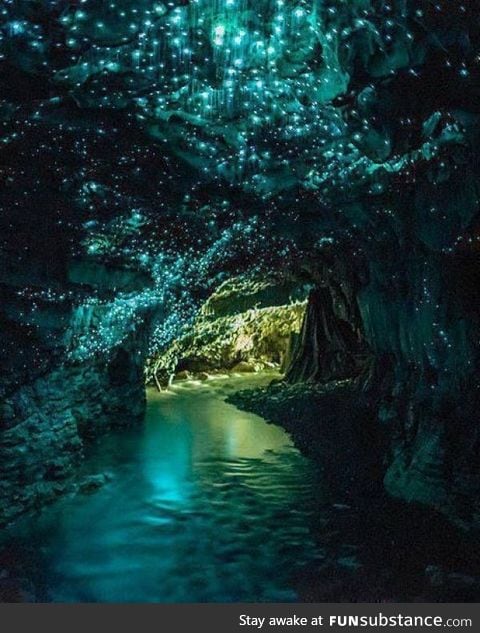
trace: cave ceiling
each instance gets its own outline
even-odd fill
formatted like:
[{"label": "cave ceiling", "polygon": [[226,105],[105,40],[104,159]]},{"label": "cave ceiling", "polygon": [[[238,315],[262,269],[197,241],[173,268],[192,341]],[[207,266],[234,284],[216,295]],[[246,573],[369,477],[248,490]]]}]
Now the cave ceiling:
[{"label": "cave ceiling", "polygon": [[[156,304],[166,308],[158,341],[170,339],[178,323],[187,321],[199,299],[230,275],[271,269],[306,256],[300,252],[349,243],[349,256],[361,258],[379,237],[399,241],[398,206],[409,195],[430,196],[418,182],[443,183],[456,171],[464,169],[476,137],[480,61],[478,3],[422,0],[177,0],[163,3],[155,0],[4,0],[0,10],[0,115],[2,127],[0,150],[2,252],[9,261],[36,263],[37,289],[20,292],[46,300],[69,299],[62,263],[85,257],[148,273],[155,281],[135,294],[125,292],[113,297],[90,295],[84,305],[103,301],[111,314],[105,330]],[[452,252],[462,235],[457,222],[445,223],[420,238],[440,252]],[[467,227],[472,214],[466,205],[460,229]],[[108,336],[93,347],[104,350],[112,343]],[[46,251],[57,263],[45,264]]]}]

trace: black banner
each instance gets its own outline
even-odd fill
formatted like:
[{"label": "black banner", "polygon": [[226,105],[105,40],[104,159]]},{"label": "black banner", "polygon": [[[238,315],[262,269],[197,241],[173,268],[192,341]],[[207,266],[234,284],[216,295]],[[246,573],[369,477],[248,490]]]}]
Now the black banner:
[{"label": "black banner", "polygon": [[323,631],[333,632],[344,631],[377,631],[381,632],[398,631],[477,631],[480,623],[480,605],[475,604],[201,604],[155,605],[109,605],[105,604],[61,605],[17,605],[13,604],[0,606],[0,614],[3,631],[31,631],[39,629],[47,631],[95,630],[139,632],[148,631],[160,631],[186,633],[201,631],[212,633],[254,633],[258,631],[271,633],[292,631],[309,633]]}]

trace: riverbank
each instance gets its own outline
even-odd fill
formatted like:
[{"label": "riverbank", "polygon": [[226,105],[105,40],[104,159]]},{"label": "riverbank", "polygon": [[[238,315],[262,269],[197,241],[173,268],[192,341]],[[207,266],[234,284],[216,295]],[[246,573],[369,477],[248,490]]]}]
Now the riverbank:
[{"label": "riverbank", "polygon": [[[144,424],[105,435],[90,446],[79,476],[88,479],[102,473],[109,475],[102,485],[61,499],[36,514],[25,517],[5,532],[0,548],[0,598],[19,601],[54,602],[265,602],[476,602],[480,597],[478,549],[436,513],[390,500],[377,486],[360,487],[372,472],[373,451],[365,450],[367,461],[349,465],[361,434],[361,408],[348,401],[349,383],[337,385],[347,400],[313,387],[285,389],[274,372],[175,382],[167,391],[147,390],[147,413]],[[233,400],[247,407],[251,397],[267,418],[278,416],[288,431],[232,404]],[[312,406],[312,398],[324,401],[323,410]]]},{"label": "riverbank", "polygon": [[384,440],[373,421],[374,417],[369,405],[361,396],[351,381],[333,381],[325,385],[304,383],[292,385],[277,380],[256,390],[241,390],[229,397],[230,402],[241,409],[255,413],[265,419],[286,429],[301,452],[315,460],[329,479],[329,484],[346,496],[365,494],[369,496],[380,494],[382,489]]},{"label": "riverbank", "polygon": [[469,537],[438,512],[415,503],[410,504],[391,498],[385,491],[383,485],[386,440],[374,422],[374,413],[352,381],[333,381],[325,385],[304,383],[292,385],[276,380],[267,385],[253,390],[241,390],[229,396],[228,401],[243,410],[253,412],[273,424],[279,425],[288,432],[297,448],[316,463],[334,503],[321,509],[321,523],[315,530],[317,538],[324,542],[333,540],[344,554],[332,560],[328,557],[321,565],[307,566],[302,583],[302,600],[317,602],[369,602],[373,601],[458,602],[477,601],[480,597],[480,551],[474,537]]}]

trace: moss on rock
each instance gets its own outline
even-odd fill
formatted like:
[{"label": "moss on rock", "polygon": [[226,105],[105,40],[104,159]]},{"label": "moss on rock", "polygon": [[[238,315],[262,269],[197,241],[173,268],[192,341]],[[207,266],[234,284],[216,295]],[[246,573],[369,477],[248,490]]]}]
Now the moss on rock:
[{"label": "moss on rock", "polygon": [[237,279],[227,281],[212,294],[200,311],[191,329],[173,343],[163,354],[149,362],[147,372],[147,381],[153,381],[155,373],[160,382],[167,382],[172,375],[187,371],[197,373],[222,370],[245,372],[282,366],[287,355],[292,336],[299,333],[306,305],[305,297],[294,286],[265,281]]}]

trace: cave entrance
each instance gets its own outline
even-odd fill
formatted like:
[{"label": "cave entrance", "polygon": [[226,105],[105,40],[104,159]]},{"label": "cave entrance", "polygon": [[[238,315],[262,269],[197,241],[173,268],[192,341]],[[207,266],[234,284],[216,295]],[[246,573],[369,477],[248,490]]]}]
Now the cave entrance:
[{"label": "cave entrance", "polygon": [[155,384],[160,391],[173,382],[194,378],[206,381],[211,375],[227,373],[242,374],[270,371],[285,377],[288,382],[327,382],[355,377],[360,373],[365,363],[366,351],[357,310],[345,293],[329,286],[291,280],[252,279],[231,278],[218,287],[201,307],[191,328],[181,337],[176,340],[161,354],[147,361],[147,383]]},{"label": "cave entrance", "polygon": [[243,374],[269,371],[284,374],[288,366],[301,330],[311,285],[288,280],[254,279],[233,278],[226,281],[212,293],[200,309],[192,326],[184,335],[173,342],[162,354],[147,361],[147,383],[155,385],[162,390],[172,382],[194,378],[204,380],[214,374],[235,373]]}]

